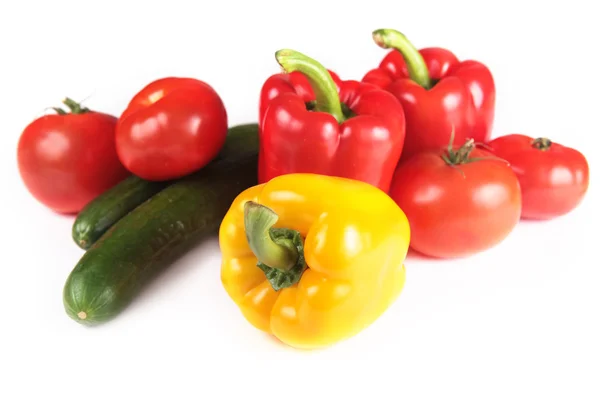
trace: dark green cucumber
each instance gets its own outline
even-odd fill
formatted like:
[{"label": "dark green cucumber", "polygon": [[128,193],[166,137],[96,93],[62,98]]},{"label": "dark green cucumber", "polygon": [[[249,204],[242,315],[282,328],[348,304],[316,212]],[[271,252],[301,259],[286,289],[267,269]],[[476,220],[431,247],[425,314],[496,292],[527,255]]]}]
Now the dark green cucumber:
[{"label": "dark green cucumber", "polygon": [[173,183],[120,219],[84,254],[67,279],[63,291],[63,302],[67,314],[78,323],[93,325],[108,321],[122,312],[144,288],[151,281],[182,255],[205,239],[217,233],[222,220],[236,196],[244,190],[257,184],[258,144],[258,129],[256,124],[232,127],[220,158],[196,173]]},{"label": "dark green cucumber", "polygon": [[154,182],[145,180],[134,175],[131,175],[87,204],[80,212],[74,222],[72,229],[72,238],[79,247],[85,250],[89,249],[110,227],[128,213],[157,193],[169,185],[171,181]]},{"label": "dark green cucumber", "polygon": [[[72,237],[74,241],[80,248],[87,250],[115,223],[128,213],[157,193],[170,185],[174,181],[151,182],[132,175],[93,200],[80,211],[72,227]],[[257,124],[246,124],[231,128],[229,132],[231,139],[235,141],[239,138],[238,133],[246,129],[257,129]],[[229,147],[224,147],[217,157],[211,162],[216,162],[226,156]],[[246,140],[242,136],[242,141]]]}]

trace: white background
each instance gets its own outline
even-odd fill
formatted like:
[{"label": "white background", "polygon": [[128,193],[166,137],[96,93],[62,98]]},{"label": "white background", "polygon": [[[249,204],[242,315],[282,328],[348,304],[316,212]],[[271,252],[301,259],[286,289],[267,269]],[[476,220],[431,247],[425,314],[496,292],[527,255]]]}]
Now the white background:
[{"label": "white background", "polygon": [[[597,183],[600,92],[598,41],[600,34],[593,2],[474,1],[408,2],[399,1],[337,2],[203,2],[68,1],[3,2],[0,8],[0,145],[2,168],[2,259],[0,270],[1,331],[0,336],[0,399],[56,396],[62,399],[190,398],[267,398],[286,399],[341,398],[353,394],[381,399],[600,399],[600,278],[598,256],[598,194]],[[498,88],[494,137],[515,131],[545,137],[584,150],[592,169],[590,190],[583,204],[568,216],[546,223],[522,223],[502,245],[468,259],[438,262],[409,259],[406,288],[396,303],[371,327],[350,340],[323,351],[302,352],[286,348],[250,327],[226,295],[219,281],[220,255],[215,237],[177,263],[114,321],[96,328],[84,328],[68,318],[62,306],[62,285],[82,253],[70,239],[72,219],[53,214],[35,201],[22,186],[16,167],[16,144],[23,127],[67,95],[95,109],[119,115],[135,92],[154,79],[170,75],[195,77],[210,83],[224,98],[232,125],[256,120],[258,92],[265,78],[278,71],[273,52],[287,46],[311,55],[347,79],[359,79],[386,54],[371,41],[371,30],[384,27],[402,30],[417,47],[438,46],[451,48],[460,58],[475,58],[490,65]]]}]

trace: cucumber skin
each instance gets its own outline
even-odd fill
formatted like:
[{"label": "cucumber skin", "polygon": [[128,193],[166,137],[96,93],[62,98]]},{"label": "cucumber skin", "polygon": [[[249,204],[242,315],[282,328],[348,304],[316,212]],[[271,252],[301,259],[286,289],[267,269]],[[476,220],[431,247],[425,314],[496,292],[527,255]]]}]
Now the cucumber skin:
[{"label": "cucumber skin", "polygon": [[[165,181],[148,181],[134,175],[133,174],[93,200],[80,211],[72,227],[72,239],[82,250],[87,250],[115,223],[145,201],[174,182],[173,180]],[[228,134],[236,143],[236,138],[241,132],[257,130],[259,125],[252,123],[234,126],[228,130]],[[228,139],[223,148],[211,163],[217,162],[230,153],[240,151],[236,144]]]},{"label": "cucumber skin", "polygon": [[112,225],[149,198],[168,186],[172,182],[168,181],[148,181],[133,175],[126,178],[87,204],[80,212],[74,222],[72,229],[72,237],[75,243],[83,250],[88,250]]},{"label": "cucumber skin", "polygon": [[[232,140],[221,159],[198,172],[172,184],[132,211],[116,223],[84,254],[67,279],[63,291],[63,301],[66,313],[74,320],[84,325],[95,325],[106,322],[120,314],[142,290],[172,263],[207,237],[216,234],[224,217],[235,197],[244,190],[257,184],[258,150],[258,127],[254,124],[235,127],[247,138]],[[86,313],[84,320],[77,315],[82,312]]]}]

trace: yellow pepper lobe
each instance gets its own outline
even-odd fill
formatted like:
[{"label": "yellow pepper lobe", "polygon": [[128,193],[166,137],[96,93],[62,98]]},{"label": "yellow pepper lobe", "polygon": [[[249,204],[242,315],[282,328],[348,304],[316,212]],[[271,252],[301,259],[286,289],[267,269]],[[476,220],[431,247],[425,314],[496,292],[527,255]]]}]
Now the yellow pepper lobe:
[{"label": "yellow pepper lobe", "polygon": [[[221,225],[219,239],[222,255],[221,280],[227,293],[240,309],[244,317],[255,327],[271,334],[290,346],[308,349],[325,347],[354,336],[378,319],[402,292],[405,280],[404,264],[410,240],[410,230],[406,216],[387,194],[375,187],[359,181],[313,174],[290,174],[277,177],[265,184],[258,185],[243,192],[233,202]],[[244,220],[244,211],[248,202],[260,204],[272,210],[277,216],[273,229],[283,228],[299,232],[303,240],[303,254],[307,265],[298,282],[277,291],[273,289],[265,274],[257,265],[259,260],[249,245]]]}]

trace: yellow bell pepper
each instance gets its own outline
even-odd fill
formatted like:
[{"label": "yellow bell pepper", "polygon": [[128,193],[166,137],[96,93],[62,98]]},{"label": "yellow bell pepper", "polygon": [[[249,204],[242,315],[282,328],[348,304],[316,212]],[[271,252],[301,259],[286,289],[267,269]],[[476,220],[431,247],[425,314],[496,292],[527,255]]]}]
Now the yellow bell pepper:
[{"label": "yellow bell pepper", "polygon": [[405,282],[404,260],[408,251],[410,236],[409,223],[404,213],[387,194],[375,187],[363,182],[342,178],[312,174],[289,174],[277,177],[268,182],[247,189],[234,200],[220,227],[219,242],[222,255],[221,278],[225,290],[253,326],[274,336],[284,343],[296,348],[311,349],[328,346],[357,334],[378,319],[401,293]]}]

